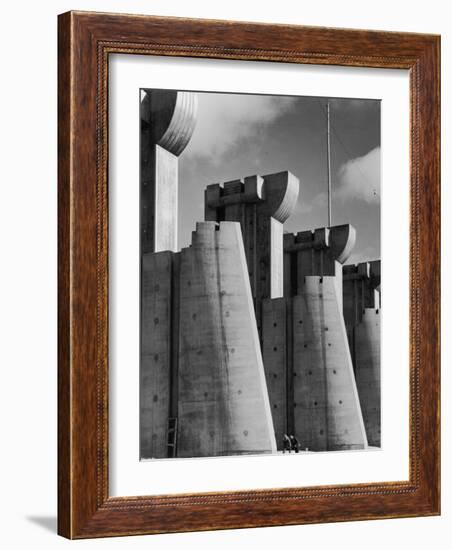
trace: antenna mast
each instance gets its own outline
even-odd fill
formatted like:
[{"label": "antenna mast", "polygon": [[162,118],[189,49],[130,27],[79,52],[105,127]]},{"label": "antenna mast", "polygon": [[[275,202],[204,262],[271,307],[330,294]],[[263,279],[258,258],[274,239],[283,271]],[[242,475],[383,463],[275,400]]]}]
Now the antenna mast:
[{"label": "antenna mast", "polygon": [[328,191],[328,227],[332,227],[331,194],[331,160],[330,137],[330,103],[328,99],[327,104],[327,169]]}]

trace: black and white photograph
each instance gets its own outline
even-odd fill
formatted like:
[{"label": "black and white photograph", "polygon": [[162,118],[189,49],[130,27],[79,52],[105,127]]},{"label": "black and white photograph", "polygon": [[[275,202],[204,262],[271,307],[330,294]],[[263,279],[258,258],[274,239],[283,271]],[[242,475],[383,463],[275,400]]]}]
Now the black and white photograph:
[{"label": "black and white photograph", "polygon": [[381,298],[380,209],[381,120],[380,100],[225,93],[145,88],[139,90],[140,145],[140,320],[140,460],[156,459],[369,450],[381,448],[380,341]]}]

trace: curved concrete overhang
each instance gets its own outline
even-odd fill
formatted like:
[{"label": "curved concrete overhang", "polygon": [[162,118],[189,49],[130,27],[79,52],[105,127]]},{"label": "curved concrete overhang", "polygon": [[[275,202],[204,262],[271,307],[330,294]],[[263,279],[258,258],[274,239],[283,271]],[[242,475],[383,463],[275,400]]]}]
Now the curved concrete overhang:
[{"label": "curved concrete overhang", "polygon": [[283,224],[293,212],[297,203],[299,192],[299,180],[289,171],[276,173],[263,176],[262,198],[266,201],[269,214]]},{"label": "curved concrete overhang", "polygon": [[142,117],[145,123],[149,124],[151,130],[152,140],[155,144],[160,146],[177,156],[181,154],[188,144],[193,134],[195,128],[198,102],[196,93],[190,92],[185,92],[170,90],[146,90],[146,94],[142,101]]},{"label": "curved concrete overhang", "polygon": [[329,228],[329,244],[333,257],[342,264],[348,259],[355,245],[356,239],[356,230],[352,225],[348,224],[336,226]]}]

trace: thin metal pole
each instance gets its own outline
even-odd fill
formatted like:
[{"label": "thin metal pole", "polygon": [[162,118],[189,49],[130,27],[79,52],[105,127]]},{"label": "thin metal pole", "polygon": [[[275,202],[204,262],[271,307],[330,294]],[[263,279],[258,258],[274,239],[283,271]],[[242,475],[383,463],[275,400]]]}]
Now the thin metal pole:
[{"label": "thin metal pole", "polygon": [[331,200],[331,162],[330,139],[330,104],[327,100],[327,165],[328,187],[328,227],[332,227],[332,221]]}]

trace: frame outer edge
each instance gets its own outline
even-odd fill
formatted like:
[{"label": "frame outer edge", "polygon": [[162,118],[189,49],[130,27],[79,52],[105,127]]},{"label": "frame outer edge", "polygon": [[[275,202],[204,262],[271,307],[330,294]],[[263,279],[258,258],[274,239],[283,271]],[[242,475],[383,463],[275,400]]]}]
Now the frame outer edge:
[{"label": "frame outer edge", "polygon": [[70,249],[71,245],[71,135],[72,83],[71,72],[72,16],[69,12],[58,16],[58,530],[58,534],[72,539],[72,510],[71,439],[72,435],[71,424],[71,345],[70,341],[71,303]]},{"label": "frame outer edge", "polygon": [[412,208],[412,220],[418,222],[410,227],[410,238],[414,243],[414,265],[410,267],[411,277],[410,294],[417,296],[413,313],[417,338],[409,343],[414,353],[410,361],[418,366],[419,371],[414,390],[419,396],[417,402],[418,409],[412,417],[417,419],[414,428],[417,443],[413,452],[418,465],[417,478],[424,515],[440,515],[440,509],[440,145],[440,105],[439,98],[440,82],[439,59],[440,37],[433,36],[413,69],[418,83],[413,93],[414,145],[418,149],[412,167],[417,185],[411,187]]},{"label": "frame outer edge", "polygon": [[425,242],[420,249],[428,255],[422,266],[427,278],[429,292],[423,295],[422,299],[429,302],[425,306],[429,314],[431,325],[429,337],[422,340],[421,346],[427,346],[424,357],[430,357],[430,365],[424,365],[423,373],[429,368],[430,378],[428,388],[433,402],[430,416],[424,415],[423,421],[427,424],[425,429],[432,441],[431,449],[424,451],[426,478],[432,481],[428,486],[431,510],[434,515],[441,515],[441,439],[440,435],[441,425],[440,419],[441,407],[441,354],[440,343],[441,333],[440,329],[441,303],[441,199],[440,176],[441,167],[440,130],[440,89],[441,85],[440,64],[441,37],[434,37],[431,46],[426,53],[426,70],[424,76],[429,91],[424,96],[423,115],[425,119],[425,143],[429,161],[425,163],[423,178],[428,184],[424,192],[426,203],[422,231],[430,236],[430,248]]}]

